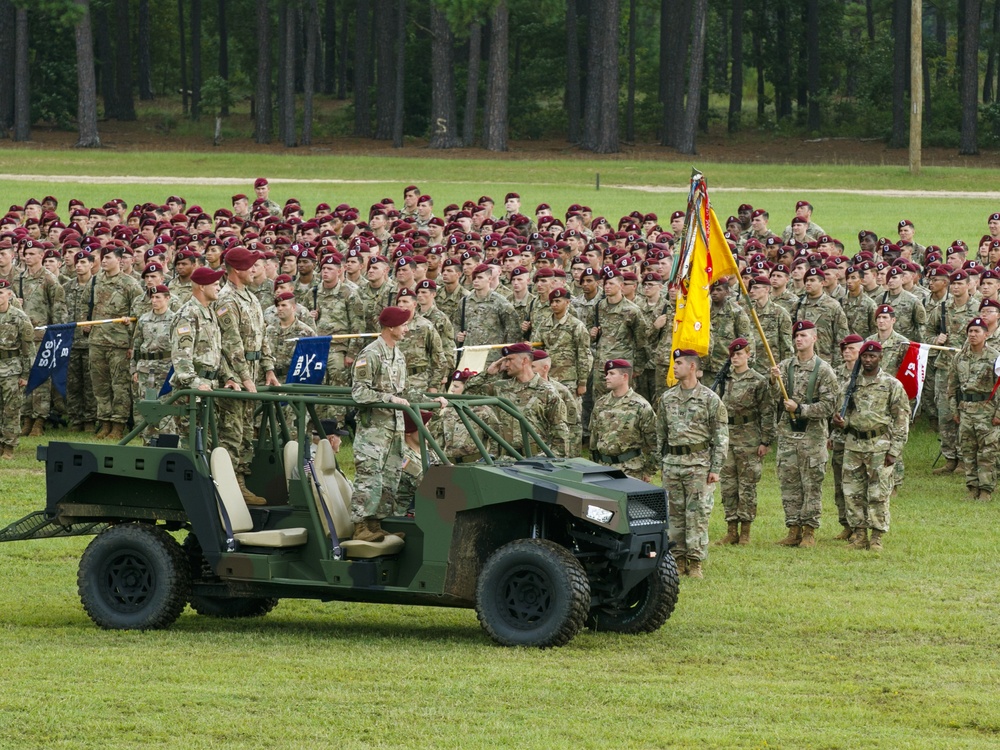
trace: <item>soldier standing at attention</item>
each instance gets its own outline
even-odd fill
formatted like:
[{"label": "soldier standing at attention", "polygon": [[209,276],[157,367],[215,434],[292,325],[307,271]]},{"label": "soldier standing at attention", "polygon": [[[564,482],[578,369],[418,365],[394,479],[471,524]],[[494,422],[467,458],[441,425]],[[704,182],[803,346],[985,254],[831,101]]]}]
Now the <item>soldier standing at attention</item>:
[{"label": "soldier standing at attention", "polygon": [[[711,302],[711,347],[708,356],[703,359],[703,371],[702,382],[710,386],[714,381],[716,376],[728,359],[728,344],[737,337],[749,340],[752,336],[752,328],[748,315],[731,297],[728,276],[712,282],[710,290]],[[750,344],[750,356],[755,352]]]},{"label": "soldier standing at attention", "polygon": [[611,359],[622,359],[632,362],[645,344],[645,332],[641,312],[637,306],[624,297],[621,272],[608,267],[604,272],[604,298],[599,301],[595,309],[595,324],[590,330],[590,335],[595,344],[595,360],[591,388],[594,401],[607,392],[602,370],[603,363]]},{"label": "soldier standing at attention", "polygon": [[545,382],[554,388],[563,404],[566,412],[566,425],[569,438],[568,458],[580,457],[582,449],[582,430],[580,400],[567,386],[551,377],[552,360],[547,351],[536,348],[533,352],[532,370]]},{"label": "soldier standing at attention", "polygon": [[[342,256],[335,252],[324,255],[320,268],[321,283],[312,291],[313,308],[310,313],[316,333],[321,336],[351,334],[359,334],[365,331],[365,311],[361,296],[344,283],[342,275]],[[364,340],[360,338],[331,340],[324,385],[349,387],[349,370]],[[344,407],[321,407],[321,410],[342,419]],[[288,367],[289,358],[275,362]]]},{"label": "soldier standing at attention", "polygon": [[[93,433],[96,409],[90,372],[89,341],[90,327],[78,328],[75,333],[67,371],[66,408],[71,431]],[[96,279],[93,275],[94,258],[89,252],[80,251],[74,254],[75,278],[65,282],[63,286],[67,307],[67,322],[81,322],[90,320],[93,308]]]},{"label": "soldier standing at attention", "polygon": [[[492,271],[489,265],[479,264],[472,271],[473,292],[460,301],[457,312],[456,341],[463,346],[494,344],[517,341],[521,338],[519,323],[516,319],[511,304],[500,295],[490,289]],[[500,353],[495,349],[488,354],[487,362],[496,362]]]},{"label": "soldier standing at attention", "polygon": [[[176,315],[170,308],[170,290],[164,285],[159,285],[146,290],[151,304],[151,310],[142,314],[137,321],[130,351],[130,368],[133,386],[133,417],[137,424],[142,418],[137,409],[138,402],[144,399],[147,389],[152,389],[158,394],[168,376],[171,360],[170,332]],[[174,432],[172,416],[158,425],[149,425],[145,437],[150,438],[161,432]]]},{"label": "soldier standing at attention", "polygon": [[679,384],[666,390],[661,396],[657,421],[657,454],[662,457],[662,484],[668,493],[669,537],[679,574],[703,579],[702,564],[707,556],[709,518],[713,503],[714,484],[719,481],[721,469],[728,449],[728,415],[725,405],[713,391],[699,382],[699,357],[694,350],[678,349],[673,352],[675,374]]},{"label": "soldier standing at attention", "polygon": [[830,366],[816,354],[816,327],[810,320],[800,320],[793,325],[793,344],[796,354],[770,370],[774,382],[784,378],[788,395],[783,404],[792,419],[778,418],[777,469],[788,535],[777,543],[786,546],[815,547],[815,530],[820,526],[822,485],[828,459],[827,443],[828,431],[827,422],[836,410],[839,388],[835,374]]},{"label": "soldier standing at attention", "polygon": [[411,290],[404,288],[397,293],[396,305],[411,314],[408,324],[408,334],[398,346],[406,359],[407,373],[407,380],[413,390],[421,392],[429,391],[434,392],[443,391],[451,368],[452,360],[448,359],[438,333],[429,320],[416,314],[417,305],[416,294]]},{"label": "soldier standing at attention", "polygon": [[276,311],[276,319],[266,326],[266,335],[275,363],[274,374],[279,381],[286,378],[296,343],[295,339],[316,336],[316,331],[307,324],[298,319],[295,314],[296,306],[294,293],[288,291],[275,295],[274,304]]},{"label": "soldier standing at attention", "polygon": [[1000,456],[997,440],[997,428],[1000,423],[999,401],[991,397],[996,378],[994,366],[1000,352],[986,344],[987,324],[981,317],[975,317],[967,325],[967,347],[955,354],[949,372],[947,387],[949,406],[959,427],[959,450],[964,466],[969,500],[990,500],[995,486],[997,461]]},{"label": "soldier standing at attention", "polygon": [[[830,431],[831,454],[831,465],[833,473],[835,493],[835,502],[842,531],[833,539],[845,542],[853,537],[853,530],[847,521],[846,506],[843,484],[843,469],[846,435],[841,428],[834,426]],[[852,333],[840,342],[842,362],[835,370],[842,394],[847,387],[864,341],[860,335]]]},{"label": "soldier standing at attention", "polygon": [[631,363],[626,360],[617,359],[604,362],[605,381],[608,391],[598,399],[592,412],[590,432],[590,450],[594,461],[620,469],[629,475],[649,482],[657,470],[656,445],[656,416],[648,401],[636,392],[631,386],[633,371]]},{"label": "soldier standing at attention", "polygon": [[255,180],[254,187],[256,197],[255,206],[259,201],[259,204],[268,211],[271,216],[281,216],[281,207],[269,197],[269,183],[266,178],[260,177]]},{"label": "soldier standing at attention", "polygon": [[755,521],[757,506],[757,488],[762,472],[762,462],[775,438],[774,398],[769,378],[749,368],[750,350],[748,340],[738,337],[729,344],[730,367],[729,376],[721,380],[716,391],[728,411],[729,445],[720,475],[720,487],[727,525],[727,534],[714,544],[749,544],[751,524]]},{"label": "soldier standing at attention", "polygon": [[[751,278],[747,282],[748,294],[752,308],[756,315],[775,359],[779,361],[791,355],[792,351],[791,334],[792,322],[789,314],[785,308],[778,305],[770,298],[772,289],[768,277],[762,275]],[[752,340],[754,344],[754,350],[759,355],[750,357],[751,368],[769,378],[769,362],[764,345],[756,326],[752,326]]]},{"label": "soldier standing at attention", "polygon": [[7,279],[0,279],[0,449],[0,458],[8,460],[13,459],[19,438],[18,425],[24,389],[35,353],[33,325],[26,313],[12,305],[13,292]]},{"label": "soldier standing at attention", "polygon": [[849,334],[846,315],[841,305],[826,293],[823,288],[824,275],[818,268],[809,268],[806,272],[803,280],[805,295],[796,305],[792,322],[809,321],[816,340],[815,347],[816,352],[827,364],[834,365],[839,355],[838,342]]},{"label": "soldier standing at attention", "polygon": [[[894,479],[894,464],[901,454],[908,435],[910,410],[908,400],[901,383],[892,375],[880,370],[881,344],[869,340],[863,344],[860,352],[861,370],[844,419],[837,413],[833,418],[834,425],[845,430],[846,438],[844,457],[844,491],[848,523],[854,532],[850,548],[882,551],[881,536],[889,531],[889,505]],[[870,543],[868,537],[868,527],[872,529]]]}]

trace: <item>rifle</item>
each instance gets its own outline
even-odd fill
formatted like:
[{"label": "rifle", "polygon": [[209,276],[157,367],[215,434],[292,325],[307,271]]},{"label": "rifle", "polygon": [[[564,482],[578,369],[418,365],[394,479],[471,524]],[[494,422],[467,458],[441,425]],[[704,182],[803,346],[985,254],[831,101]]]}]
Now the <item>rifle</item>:
[{"label": "rifle", "polygon": [[946,300],[942,300],[941,305],[941,312],[939,324],[939,333],[947,335],[948,331],[946,313]]},{"label": "rifle", "polygon": [[850,401],[852,398],[857,386],[857,382],[860,370],[861,360],[859,355],[854,364],[847,388],[845,391],[844,400],[840,412],[840,418],[845,419]]},{"label": "rifle", "polygon": [[726,381],[728,378],[732,363],[731,359],[727,359],[717,375],[711,387],[711,388],[720,398],[720,399],[724,397]]}]

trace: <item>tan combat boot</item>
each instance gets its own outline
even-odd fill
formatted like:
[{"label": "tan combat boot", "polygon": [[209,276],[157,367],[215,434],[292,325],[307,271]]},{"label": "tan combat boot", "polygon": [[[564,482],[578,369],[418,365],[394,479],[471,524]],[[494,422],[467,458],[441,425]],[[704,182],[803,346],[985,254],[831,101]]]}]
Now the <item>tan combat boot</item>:
[{"label": "tan combat boot", "polygon": [[799,547],[804,548],[810,548],[815,547],[816,542],[815,537],[815,528],[808,526],[804,526],[800,529],[802,533]]},{"label": "tan combat boot", "polygon": [[940,467],[932,471],[932,475],[941,475],[950,474],[956,471],[958,464],[957,459],[946,459],[946,463]]},{"label": "tan combat boot", "polygon": [[385,537],[384,533],[378,533],[372,530],[368,522],[373,520],[369,518],[355,524],[353,540],[363,541],[377,543],[383,541]]},{"label": "tan combat boot", "polygon": [[370,530],[377,535],[381,534],[383,538],[390,535],[395,536],[401,539],[405,539],[405,532],[390,532],[385,530],[381,527],[380,520],[376,517],[371,517],[365,520]]},{"label": "tan combat boot", "polygon": [[857,550],[864,550],[868,549],[867,528],[857,528],[848,549]]},{"label": "tan combat boot", "polygon": [[30,433],[32,429],[33,425],[33,419],[29,417],[21,417],[21,426],[20,437],[27,437]]},{"label": "tan combat boot", "polygon": [[125,434],[125,424],[114,422],[107,437],[112,440],[121,440]]},{"label": "tan combat boot", "polygon": [[680,557],[675,557],[675,561],[679,576],[686,576],[688,571],[686,558]]},{"label": "tan combat boot", "polygon": [[241,474],[237,474],[237,482],[245,502],[247,505],[260,506],[267,504],[267,499],[254,493],[248,489],[245,483],[245,477]]},{"label": "tan combat boot", "polygon": [[694,578],[703,579],[704,577],[702,570],[702,565],[700,560],[690,559],[687,560],[687,576]]},{"label": "tan combat boot", "polygon": [[739,521],[728,521],[727,532],[725,536],[714,542],[714,546],[719,546],[736,544],[739,538],[739,533],[738,529]]},{"label": "tan combat boot", "polygon": [[41,418],[33,419],[33,423],[29,433],[29,437],[39,437],[44,434],[44,430],[45,420]]},{"label": "tan combat boot", "polygon": [[14,460],[14,451],[13,447],[9,446],[3,446],[1,458],[5,460]]},{"label": "tan combat boot", "polygon": [[841,531],[838,535],[834,537],[834,540],[843,541],[850,540],[853,534],[853,530],[848,526],[844,525]]},{"label": "tan combat boot", "polygon": [[868,545],[868,549],[873,552],[882,552],[882,547],[881,538],[882,532],[876,529],[872,529],[870,541]]},{"label": "tan combat boot", "polygon": [[775,543],[784,546],[799,546],[801,539],[802,531],[802,527],[798,526],[789,526],[787,536]]},{"label": "tan combat boot", "polygon": [[984,502],[989,502],[992,500],[992,496],[991,492],[986,490],[980,489],[978,496],[978,500]]},{"label": "tan combat boot", "polygon": [[738,540],[738,544],[742,546],[750,544],[750,531],[752,522],[748,521],[743,521],[741,524],[741,531]]},{"label": "tan combat boot", "polygon": [[977,500],[979,496],[979,489],[975,487],[967,487],[966,499],[973,501]]},{"label": "tan combat boot", "polygon": [[108,421],[101,421],[101,427],[95,435],[95,439],[104,439],[108,438],[111,432],[112,428],[112,423]]}]

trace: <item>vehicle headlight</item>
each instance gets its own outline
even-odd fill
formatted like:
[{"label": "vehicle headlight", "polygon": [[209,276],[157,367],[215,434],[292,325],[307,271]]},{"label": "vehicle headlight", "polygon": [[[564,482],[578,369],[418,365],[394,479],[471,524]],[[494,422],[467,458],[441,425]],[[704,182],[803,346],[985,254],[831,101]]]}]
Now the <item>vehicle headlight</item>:
[{"label": "vehicle headlight", "polygon": [[614,512],[594,505],[587,505],[586,517],[591,520],[604,524],[608,524],[614,516]]}]

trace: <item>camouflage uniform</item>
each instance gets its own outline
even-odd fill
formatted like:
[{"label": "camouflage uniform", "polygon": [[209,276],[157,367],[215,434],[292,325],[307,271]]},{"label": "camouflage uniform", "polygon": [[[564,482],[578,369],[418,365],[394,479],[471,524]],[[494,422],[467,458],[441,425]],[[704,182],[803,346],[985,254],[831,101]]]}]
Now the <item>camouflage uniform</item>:
[{"label": "camouflage uniform", "polygon": [[193,293],[193,289],[194,285],[190,278],[183,280],[178,277],[174,277],[167,284],[171,294],[171,300],[177,299],[178,304],[178,308],[189,300]]},{"label": "camouflage uniform", "polygon": [[877,341],[882,347],[883,355],[881,367],[882,371],[895,376],[909,348],[910,340],[894,329],[892,333],[887,339],[882,340],[879,333],[869,336],[865,341]]},{"label": "camouflage uniform", "polygon": [[679,385],[669,388],[662,394],[657,417],[657,455],[662,457],[662,484],[668,495],[669,539],[672,545],[671,553],[677,558],[701,561],[707,557],[708,523],[714,500],[714,487],[707,484],[708,473],[720,473],[728,448],[728,413],[721,399],[708,387],[699,383],[689,391]]},{"label": "camouflage uniform", "polygon": [[567,417],[567,428],[570,444],[566,457],[580,457],[582,449],[582,435],[581,400],[575,392],[559,381],[552,379],[550,375],[546,382],[555,389],[565,408]]},{"label": "camouflage uniform", "polygon": [[[513,308],[501,295],[492,292],[484,299],[480,299],[477,294],[473,293],[465,297],[458,306],[456,332],[466,331],[467,335],[461,346],[471,346],[517,342],[523,339],[518,320],[514,317]],[[491,363],[500,357],[500,349],[494,349],[489,352],[487,363]]]},{"label": "camouflage uniform", "polygon": [[[806,236],[810,239],[814,240],[826,233],[819,225],[810,220],[807,223]],[[782,241],[787,244],[793,238],[792,225],[788,224],[782,233]]]},{"label": "camouflage uniform", "polygon": [[405,516],[410,510],[415,498],[416,490],[422,480],[424,472],[420,453],[407,444],[404,439],[402,451],[402,460],[399,484],[394,498],[392,516]]},{"label": "camouflage uniform", "polygon": [[647,329],[651,344],[651,353],[654,372],[652,387],[653,395],[652,405],[656,407],[661,394],[666,388],[666,380],[669,369],[672,353],[672,338],[675,307],[673,303],[667,300],[660,306],[659,315],[667,315],[667,320],[664,326],[657,330],[654,325]]},{"label": "camouflage uniform", "polygon": [[469,294],[459,283],[453,292],[448,292],[443,285],[439,285],[435,301],[436,307],[444,313],[451,321],[456,332],[460,330],[460,323],[459,306],[461,301]]},{"label": "camouflage uniform", "polygon": [[894,468],[885,466],[885,456],[900,457],[908,435],[910,410],[908,400],[902,385],[893,375],[880,371],[870,379],[861,371],[846,416],[846,438],[843,469],[847,524],[853,529],[871,528],[884,533],[889,531],[890,514],[889,503],[893,485]]},{"label": "camouflage uniform", "polygon": [[[762,307],[758,307],[751,301],[776,363],[788,357],[793,353],[792,340],[792,324],[790,315],[784,308],[776,304],[771,299]],[[756,355],[751,359],[750,368],[768,378],[770,373],[771,362],[767,355],[756,326],[751,326],[752,336],[745,337],[754,344]]]},{"label": "camouflage uniform", "polygon": [[560,382],[575,394],[578,388],[587,385],[587,380],[593,366],[593,357],[589,333],[582,322],[568,313],[558,321],[551,317],[541,329],[533,332],[532,338],[541,343],[541,347],[550,355],[553,363],[548,377]]},{"label": "camouflage uniform", "polygon": [[787,313],[788,311],[790,318],[794,313],[801,297],[786,287],[785,291],[780,294],[772,293],[770,300],[773,303],[784,309]]},{"label": "camouflage uniform", "polygon": [[[295,305],[295,316],[297,320],[305,324],[311,328],[315,328],[316,322],[313,318],[308,308],[296,302]],[[277,308],[273,303],[273,297],[270,305],[266,307],[262,306],[265,326],[278,324]]]},{"label": "camouflage uniform", "polygon": [[[171,353],[170,334],[176,314],[173,310],[168,309],[164,314],[158,315],[151,311],[140,316],[136,324],[131,346],[132,356],[130,363],[130,375],[138,375],[138,381],[133,383],[133,418],[137,425],[142,418],[137,408],[138,402],[146,398],[146,390],[153,390],[153,398],[157,397],[168,375],[171,363]],[[148,438],[160,433],[173,433],[175,429],[173,417],[169,417],[156,425],[149,425],[144,435]]]},{"label": "camouflage uniform", "polygon": [[[122,425],[126,424],[132,412],[131,403],[131,385],[127,353],[130,348],[134,326],[130,324],[115,323],[93,326],[90,335],[91,376],[97,407],[97,419]],[[121,272],[113,276],[102,273],[98,275],[95,287],[93,319],[97,320],[128,316],[136,299],[144,294],[140,285],[133,277]]]},{"label": "camouflage uniform", "polygon": [[[28,315],[33,327],[45,326],[67,322],[67,312],[65,302],[65,293],[56,276],[43,267],[34,275],[26,270],[22,272],[13,287],[21,301],[23,311]],[[48,419],[51,406],[51,386],[46,382],[24,397],[22,404],[22,416],[34,419]],[[39,330],[33,332],[36,343],[41,341],[46,332]]]},{"label": "camouflage uniform", "polygon": [[19,436],[19,421],[23,396],[23,389],[18,383],[19,378],[27,379],[35,354],[34,335],[32,323],[26,313],[10,304],[6,312],[0,312],[0,446],[13,449],[17,447]]},{"label": "camouflage uniform", "polygon": [[428,320],[434,327],[440,337],[442,346],[447,360],[451,365],[457,365],[456,354],[456,345],[454,335],[454,327],[449,317],[444,313],[434,304],[426,312],[418,311],[417,315]]},{"label": "camouflage uniform", "polygon": [[[257,384],[259,375],[273,369],[274,363],[269,344],[264,335],[263,313],[256,297],[247,288],[239,289],[231,282],[222,289],[213,307],[222,337],[223,353],[229,368],[235,375],[235,380],[242,384],[247,381]],[[237,474],[249,474],[254,451],[253,401],[222,398],[215,403],[219,422],[219,444],[230,452]]]},{"label": "camouflage uniform", "polygon": [[595,461],[620,469],[629,475],[639,478],[651,477],[656,473],[658,461],[656,450],[656,416],[648,401],[631,388],[620,398],[610,391],[596,400],[591,419],[589,446]]},{"label": "camouflage uniform", "polygon": [[774,394],[769,379],[752,369],[740,374],[731,371],[725,382],[722,400],[727,409],[729,432],[729,445],[720,475],[720,489],[727,522],[737,521],[753,523],[757,509],[757,488],[762,472],[762,460],[758,455],[759,445],[771,446],[775,438]]},{"label": "camouflage uniform", "polygon": [[889,292],[885,303],[892,306],[896,317],[895,330],[907,339],[913,341],[922,341],[923,329],[927,319],[927,313],[920,299],[913,294],[901,289],[895,296]]},{"label": "camouflage uniform", "polygon": [[967,347],[955,354],[949,370],[947,385],[947,394],[951,411],[959,416],[959,452],[965,467],[966,486],[971,490],[992,493],[995,487],[997,461],[1000,456],[998,448],[998,428],[991,423],[999,414],[1000,399],[989,399],[996,379],[994,365],[1000,352],[987,344],[978,355]]},{"label": "camouflage uniform", "polygon": [[[288,340],[292,339],[317,336],[316,331],[310,326],[295,318],[288,328],[283,328],[278,320],[265,327],[265,336],[267,340],[275,363],[274,372],[280,382],[285,382],[294,350],[297,342]],[[258,373],[258,385],[263,385],[262,373]]]},{"label": "camouflage uniform", "polygon": [[[519,410],[540,436],[558,457],[568,455],[570,448],[570,441],[565,408],[555,388],[536,374],[531,380],[523,383],[515,378],[482,373],[467,381],[467,393],[472,395],[484,393],[509,399]],[[500,426],[499,434],[519,453],[527,455],[523,443],[520,423],[505,411],[497,410],[497,415]],[[532,453],[538,455],[531,440]]]},{"label": "camouflage uniform", "polygon": [[[334,287],[330,288],[320,285],[315,296],[317,316],[314,322],[309,321],[316,329],[316,335],[324,336],[328,335],[357,334],[365,332],[365,308],[360,295],[341,281]],[[331,340],[324,383],[329,386],[350,387],[350,370],[346,362],[347,358],[354,359],[363,347],[366,339],[359,338]],[[340,420],[344,411],[343,407],[321,407],[321,411]]]},{"label": "camouflage uniform", "polygon": [[[846,435],[844,431],[831,423],[830,428],[831,463],[833,473],[835,496],[835,503],[838,514],[838,521],[842,527],[850,528],[847,521],[846,506],[843,483],[843,469]],[[837,411],[838,415],[843,403],[843,395],[848,385],[853,369],[853,365],[849,366],[842,362],[834,369],[840,388],[837,399]]]},{"label": "camouflage uniform", "polygon": [[593,327],[597,325],[596,318],[596,307],[604,298],[603,294],[597,293],[593,299],[589,300],[582,294],[572,298],[571,303],[570,312],[584,323],[585,328],[589,331]]},{"label": "camouflage uniform", "polygon": [[[828,458],[827,443],[829,419],[837,409],[840,389],[836,376],[830,365],[817,356],[804,363],[794,356],[778,364],[790,398],[799,404],[796,414],[798,424],[794,426],[784,414],[783,402],[777,401],[776,408],[783,416],[777,420],[778,441],[777,448],[777,471],[781,492],[786,526],[805,526],[820,528],[822,485]],[[808,392],[816,368],[815,385],[810,399]],[[790,369],[792,373],[792,383],[787,382]]]},{"label": "camouflage uniform", "polygon": [[[96,418],[96,401],[91,380],[89,346],[91,327],[76,328],[67,371],[66,411],[71,426],[92,423]],[[63,285],[67,310],[66,322],[80,322],[90,320],[93,304],[91,296],[96,284],[96,277],[92,277],[89,281],[81,286],[74,278]]]},{"label": "camouflage uniform", "polygon": [[875,322],[875,311],[877,306],[871,297],[861,291],[855,296],[848,295],[843,299],[842,304],[847,320],[849,333],[854,333],[865,339],[877,333]]},{"label": "camouflage uniform", "polygon": [[262,309],[265,309],[272,305],[275,297],[274,288],[274,283],[272,279],[266,278],[259,284],[247,284],[246,287],[253,295],[257,297]]},{"label": "camouflage uniform", "polygon": [[703,373],[702,382],[711,386],[722,367],[729,359],[728,344],[738,337],[746,338],[750,343],[749,349],[752,360],[755,352],[754,343],[756,330],[745,311],[734,301],[728,297],[720,303],[712,302],[710,313],[710,337],[709,354],[701,359]]},{"label": "camouflage uniform", "polygon": [[[958,444],[959,426],[955,423],[947,386],[950,368],[954,358],[954,353],[938,350],[933,360],[928,362],[928,368],[933,367],[933,372],[928,374],[928,379],[933,379],[937,412],[941,453],[946,460],[958,460]],[[947,339],[944,346],[962,349],[966,339],[966,327],[969,321],[978,315],[978,306],[970,297],[964,305],[957,305],[953,297],[949,297],[944,314],[944,321],[947,332]],[[940,303],[931,307],[925,328],[925,341],[933,342],[941,331],[941,319],[942,311]]]},{"label": "camouflage uniform", "polygon": [[[456,408],[446,408],[437,412],[428,425],[429,430],[449,459],[455,463],[476,461],[480,459],[480,452],[457,412]],[[476,406],[471,409],[483,422],[499,434],[500,424],[492,408],[487,406]],[[496,453],[496,445],[485,431],[472,423],[488,452]]]},{"label": "camouflage uniform", "polygon": [[828,365],[836,365],[840,360],[839,342],[848,335],[848,323],[843,308],[825,292],[814,301],[805,295],[797,306],[792,323],[802,320],[808,320],[814,322],[817,338],[815,351]]},{"label": "camouflage uniform", "polygon": [[[134,301],[129,315],[137,319],[152,310],[152,305],[150,295],[143,289],[144,293]],[[175,298],[171,295],[169,300],[168,309],[173,312],[177,311],[183,303]]]},{"label": "camouflage uniform", "polygon": [[609,359],[624,359],[631,362],[636,361],[636,355],[645,345],[646,337],[642,317],[638,307],[624,297],[617,303],[611,304],[606,298],[602,298],[595,310],[595,316],[600,332],[595,348],[591,390],[595,401],[608,391],[603,376],[603,365]]},{"label": "camouflage uniform", "polygon": [[363,306],[365,322],[365,330],[369,332],[377,332],[381,330],[378,322],[378,318],[384,308],[392,304],[397,291],[396,283],[390,279],[385,279],[381,286],[377,289],[368,284],[361,288],[360,295]]},{"label": "camouflage uniform", "polygon": [[414,316],[409,322],[409,331],[403,340],[397,345],[405,357],[407,370],[407,380],[411,389],[422,393],[431,388],[442,390],[444,382],[452,368],[452,362],[448,360],[438,334],[433,325],[425,318]]}]

